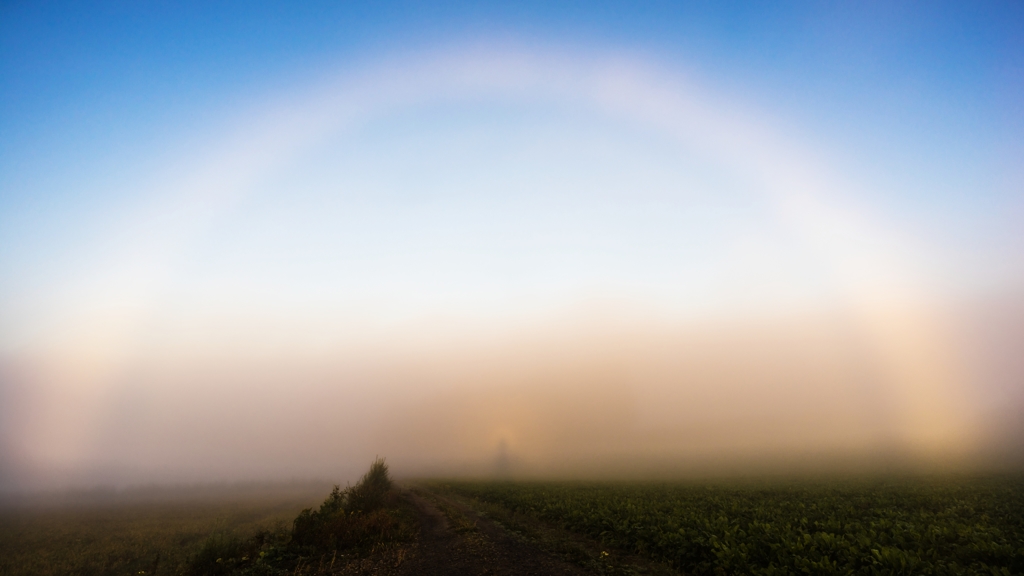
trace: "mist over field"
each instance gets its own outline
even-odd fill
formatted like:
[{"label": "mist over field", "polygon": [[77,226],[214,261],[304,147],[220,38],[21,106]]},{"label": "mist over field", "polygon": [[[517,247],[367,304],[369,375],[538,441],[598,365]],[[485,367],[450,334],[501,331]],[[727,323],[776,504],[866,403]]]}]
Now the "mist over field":
[{"label": "mist over field", "polygon": [[[906,6],[892,13],[872,5],[787,11],[762,26],[723,26],[728,21],[761,22],[770,9],[689,8],[637,16],[621,5],[602,17],[535,5],[511,16],[495,6],[465,15],[405,6],[403,19],[338,7],[294,8],[259,34],[215,8],[186,10],[195,20],[147,7],[68,15],[26,6],[3,8],[0,179],[0,489],[6,493],[101,486],[318,479],[353,482],[376,456],[386,456],[395,476],[511,478],[640,478],[1016,471],[1024,464],[1024,181],[1020,9],[1003,6],[971,15]],[[107,35],[136,47],[138,62],[125,61]],[[41,42],[58,57],[45,63],[32,54]],[[172,49],[187,36],[195,52]]]},{"label": "mist over field", "polygon": [[[126,367],[98,403],[82,395],[72,405],[42,406],[27,385],[11,400],[51,412],[28,413],[39,420],[9,419],[24,428],[7,432],[6,480],[13,485],[79,486],[311,478],[354,478],[375,454],[387,454],[398,475],[546,478],[668,478],[790,473],[886,473],[1008,470],[1020,465],[1020,362],[1013,352],[1022,321],[999,308],[999,318],[980,325],[978,310],[945,345],[964,352],[958,366],[939,355],[925,357],[925,368],[904,365],[874,347],[870,335],[849,318],[805,317],[683,327],[652,322],[629,322],[596,310],[488,340],[399,343],[387,350],[346,357],[284,357],[151,360]],[[45,431],[54,444],[85,460],[76,466],[43,469],[27,458],[24,445]],[[962,380],[927,381],[942,370],[954,371]],[[920,342],[907,341],[900,353],[919,353]],[[962,382],[981,383],[970,390]]]}]

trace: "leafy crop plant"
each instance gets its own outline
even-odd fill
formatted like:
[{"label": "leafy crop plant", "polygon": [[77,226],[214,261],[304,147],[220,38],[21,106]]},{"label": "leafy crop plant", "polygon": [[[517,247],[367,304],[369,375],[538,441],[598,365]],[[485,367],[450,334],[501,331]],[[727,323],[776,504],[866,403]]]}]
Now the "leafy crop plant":
[{"label": "leafy crop plant", "polygon": [[444,482],[437,489],[453,491],[590,536],[608,546],[665,562],[686,574],[701,575],[731,574],[940,575],[1008,575],[1024,573],[1024,480],[1015,478],[951,481],[902,480],[898,481],[727,485],[669,484]]}]

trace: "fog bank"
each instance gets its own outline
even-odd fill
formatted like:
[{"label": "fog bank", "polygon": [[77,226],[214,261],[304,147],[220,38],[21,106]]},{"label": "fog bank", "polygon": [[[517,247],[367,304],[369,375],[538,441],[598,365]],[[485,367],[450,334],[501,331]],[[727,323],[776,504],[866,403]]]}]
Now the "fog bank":
[{"label": "fog bank", "polygon": [[[382,350],[325,357],[147,358],[122,371],[100,400],[90,402],[46,379],[46,372],[6,363],[3,384],[4,489],[73,486],[314,478],[351,482],[375,455],[385,455],[398,475],[546,478],[636,478],[750,474],[892,472],[1007,469],[1021,464],[1021,364],[1014,350],[1024,328],[1022,309],[1005,300],[946,314],[947,324],[906,328],[923,319],[893,316],[870,325],[841,314],[728,322],[682,327],[610,316],[597,310],[487,338],[433,338],[429,331]],[[877,325],[905,339],[890,338],[881,349]]]}]

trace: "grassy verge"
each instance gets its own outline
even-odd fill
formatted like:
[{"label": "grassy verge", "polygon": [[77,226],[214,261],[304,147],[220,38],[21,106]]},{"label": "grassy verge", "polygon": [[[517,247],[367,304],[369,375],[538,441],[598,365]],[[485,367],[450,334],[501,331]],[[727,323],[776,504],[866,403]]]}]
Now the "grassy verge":
[{"label": "grassy verge", "polygon": [[[328,488],[321,484],[283,486],[137,490],[127,493],[95,493],[30,504],[9,502],[0,509],[0,574],[7,576],[173,576],[256,576],[342,574],[387,574],[404,561],[405,544],[415,536],[415,514],[392,486],[386,464],[379,460],[357,485],[345,489],[335,486],[325,501],[322,496]],[[317,509],[309,505],[323,500]]]},{"label": "grassy verge", "polygon": [[356,568],[361,573],[389,573],[403,561],[403,544],[412,540],[416,533],[416,520],[407,503],[393,486],[384,460],[376,460],[359,483],[343,490],[337,485],[318,509],[307,508],[300,512],[293,522],[290,530],[265,531],[248,538],[215,538],[208,540],[193,558],[186,572],[189,576],[246,576],[313,575],[344,573]]}]

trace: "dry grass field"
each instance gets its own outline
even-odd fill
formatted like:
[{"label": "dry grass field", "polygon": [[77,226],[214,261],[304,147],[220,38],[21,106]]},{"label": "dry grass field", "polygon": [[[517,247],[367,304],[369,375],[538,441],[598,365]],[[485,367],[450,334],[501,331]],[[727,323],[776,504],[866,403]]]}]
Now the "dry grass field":
[{"label": "dry grass field", "polygon": [[161,575],[181,574],[186,570],[188,561],[213,536],[245,538],[261,530],[289,526],[301,510],[319,503],[330,491],[330,485],[318,483],[190,487],[68,494],[7,501],[0,508],[0,574],[7,576],[79,575],[83,576],[156,574]]}]

